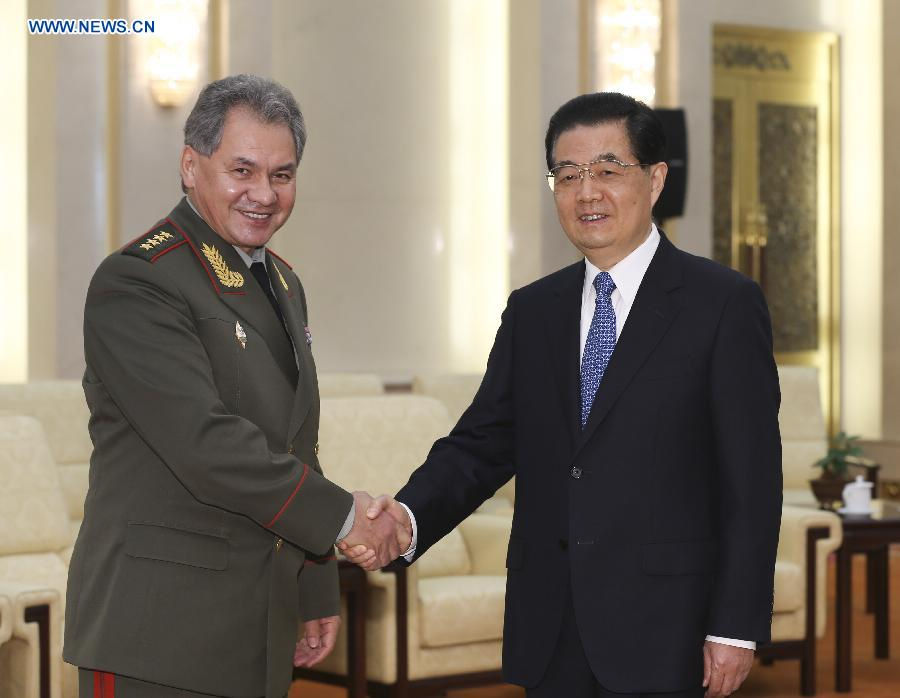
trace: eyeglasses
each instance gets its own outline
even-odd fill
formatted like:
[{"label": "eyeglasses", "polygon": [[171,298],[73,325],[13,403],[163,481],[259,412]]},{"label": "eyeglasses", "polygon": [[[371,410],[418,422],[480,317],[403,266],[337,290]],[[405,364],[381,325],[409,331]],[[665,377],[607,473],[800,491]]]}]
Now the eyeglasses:
[{"label": "eyeglasses", "polygon": [[591,179],[601,181],[614,186],[623,182],[623,178],[631,167],[646,167],[646,163],[625,163],[614,158],[602,158],[598,160],[583,164],[570,164],[560,165],[551,169],[546,175],[549,188],[555,193],[573,190],[583,181],[585,171],[589,174]]}]

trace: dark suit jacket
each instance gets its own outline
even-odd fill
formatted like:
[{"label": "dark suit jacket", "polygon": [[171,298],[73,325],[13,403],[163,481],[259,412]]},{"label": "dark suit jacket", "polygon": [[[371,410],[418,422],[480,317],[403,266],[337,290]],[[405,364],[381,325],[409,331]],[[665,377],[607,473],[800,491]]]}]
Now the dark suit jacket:
[{"label": "dark suit jacket", "polygon": [[567,596],[571,591],[583,644],[597,680],[609,690],[628,692],[673,691],[701,685],[703,640],[707,634],[763,642],[769,638],[781,496],[781,457],[777,413],[780,400],[768,312],[758,285],[731,270],[678,250],[663,236],[638,292],[582,432],[579,425],[579,323],[585,264],[576,264],[511,293],[478,395],[450,435],[435,444],[427,459],[396,497],[410,507],[418,520],[418,556],[461,521],[511,476],[516,475],[516,500],[509,545],[503,664],[506,680],[527,686],[537,685],[551,657]]},{"label": "dark suit jacket", "polygon": [[64,657],[69,663],[190,690],[225,696],[283,696],[288,690],[299,621],[339,613],[337,578],[332,545],[351,506],[352,496],[323,477],[316,457],[319,405],[315,366],[306,336],[307,316],[303,287],[288,265],[270,253],[266,264],[298,356],[299,370],[282,324],[239,255],[182,201],[167,219],[102,263],[91,282],[85,308],[85,392],[91,412],[90,431],[94,446],[84,520],[76,543],[69,574]]}]

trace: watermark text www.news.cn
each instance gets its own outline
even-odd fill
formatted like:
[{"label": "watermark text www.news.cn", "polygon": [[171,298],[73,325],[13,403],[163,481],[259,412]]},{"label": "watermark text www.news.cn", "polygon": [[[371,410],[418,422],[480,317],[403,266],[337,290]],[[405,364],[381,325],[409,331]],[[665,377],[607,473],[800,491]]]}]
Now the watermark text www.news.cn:
[{"label": "watermark text www.news.cn", "polygon": [[129,20],[120,18],[116,19],[109,19],[94,18],[90,19],[27,19],[28,33],[35,35],[45,34],[50,35],[62,34],[81,35],[110,35],[151,34],[155,32],[156,20],[146,19],[139,19]]}]

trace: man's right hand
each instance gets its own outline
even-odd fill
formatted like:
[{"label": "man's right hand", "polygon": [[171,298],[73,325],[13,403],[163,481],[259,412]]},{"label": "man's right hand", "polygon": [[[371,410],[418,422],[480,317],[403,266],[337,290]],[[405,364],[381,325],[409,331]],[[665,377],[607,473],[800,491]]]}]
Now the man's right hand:
[{"label": "man's right hand", "polygon": [[412,541],[412,524],[405,508],[388,495],[382,495],[373,500],[364,493],[353,492],[355,498],[358,494],[369,499],[366,503],[361,499],[356,499],[356,516],[359,517],[361,511],[365,511],[365,517],[372,521],[391,521],[395,527],[396,537],[396,553],[393,547],[390,548],[391,556],[386,561],[377,548],[353,539],[353,533],[356,529],[356,523],[348,536],[339,543],[338,547],[347,559],[368,571],[380,569],[407,551]]},{"label": "man's right hand", "polygon": [[[375,501],[366,492],[353,492],[355,504],[354,524],[347,536],[340,542],[338,546],[351,561],[369,570],[379,569],[390,563],[408,549],[411,539],[411,525],[405,511],[400,505],[396,505],[402,512],[402,518],[398,518],[394,513],[394,509],[381,504],[382,497]],[[359,553],[352,557],[346,554],[352,550]],[[379,515],[386,509],[388,515]]]}]

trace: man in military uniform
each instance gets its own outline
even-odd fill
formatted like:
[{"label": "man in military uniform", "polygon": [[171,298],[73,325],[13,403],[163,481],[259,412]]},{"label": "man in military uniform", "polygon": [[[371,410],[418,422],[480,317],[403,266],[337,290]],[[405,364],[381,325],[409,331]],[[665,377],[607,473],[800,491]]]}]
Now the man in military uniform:
[{"label": "man in military uniform", "polygon": [[317,457],[319,402],[304,289],[289,265],[264,247],[289,216],[294,203],[296,173],[306,138],[302,116],[292,95],[280,85],[254,76],[234,76],[207,85],[187,121],[181,167],[182,186],[187,195],[164,220],[102,263],[89,286],[85,312],[85,392],[91,412],[90,431],[94,446],[84,521],[75,546],[69,575],[64,658],[78,667],[81,696],[284,696],[290,686],[292,661],[309,667],[331,651],[339,624],[339,597],[334,542],[366,539],[388,559],[405,550],[409,542],[392,518],[365,519],[366,494],[348,492],[324,478]]}]

